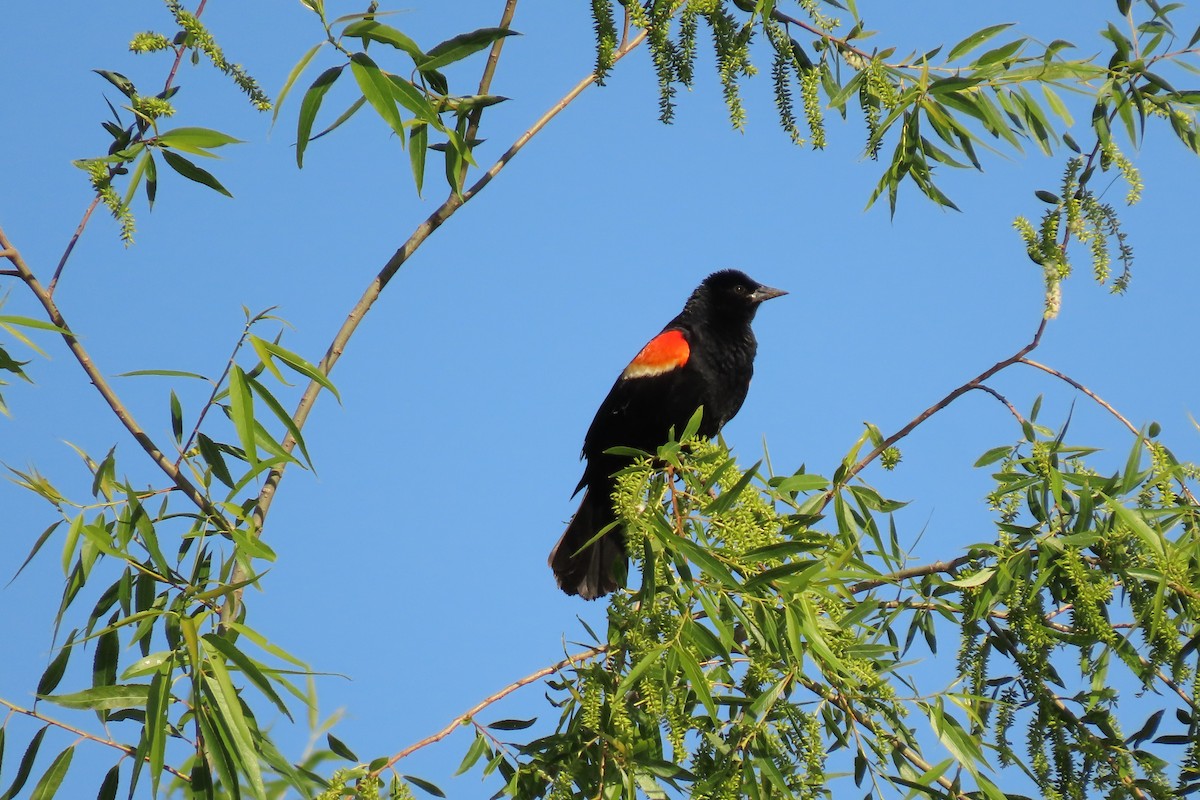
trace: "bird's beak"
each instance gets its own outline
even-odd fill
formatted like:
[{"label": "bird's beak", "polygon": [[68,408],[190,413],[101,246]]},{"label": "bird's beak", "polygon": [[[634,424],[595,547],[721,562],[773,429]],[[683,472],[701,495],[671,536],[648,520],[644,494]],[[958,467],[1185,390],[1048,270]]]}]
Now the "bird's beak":
[{"label": "bird's beak", "polygon": [[752,300],[758,303],[788,294],[787,291],[782,290],[766,286],[761,286],[750,295]]}]

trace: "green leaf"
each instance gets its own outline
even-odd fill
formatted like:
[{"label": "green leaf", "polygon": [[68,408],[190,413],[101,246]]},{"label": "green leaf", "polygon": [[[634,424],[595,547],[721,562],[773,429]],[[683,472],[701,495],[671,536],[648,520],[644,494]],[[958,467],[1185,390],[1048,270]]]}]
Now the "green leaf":
[{"label": "green leaf", "polygon": [[428,793],[436,797],[442,798],[446,797],[445,793],[436,785],[428,781],[409,775],[400,776],[406,781]]},{"label": "green leaf", "polygon": [[50,800],[59,789],[70,765],[74,754],[74,743],[60,753],[54,760],[34,789],[30,796],[30,800]]},{"label": "green leaf", "polygon": [[256,736],[251,731],[245,717],[239,697],[222,659],[217,658],[205,662],[211,667],[212,677],[204,676],[203,681],[206,696],[210,699],[209,710],[231,745],[225,754],[239,765],[243,781],[257,798],[265,798],[266,794],[261,772],[260,762],[255,745]]},{"label": "green leaf", "polygon": [[310,48],[293,67],[285,80],[283,86],[277,94],[272,115],[272,125],[274,125],[284,101],[290,92],[293,85],[313,58],[327,42],[323,40]]},{"label": "green leaf", "polygon": [[252,466],[256,464],[258,460],[254,420],[253,398],[244,372],[238,365],[233,364],[229,373],[230,414],[247,459]]},{"label": "green leaf", "polygon": [[35,542],[29,553],[9,582],[10,584],[20,575],[23,570],[32,560],[57,527],[62,524],[62,520],[58,520],[45,529]]},{"label": "green leaf", "polygon": [[262,667],[242,651],[231,641],[221,636],[213,634],[206,634],[202,637],[208,647],[217,651],[242,672],[250,682],[280,710],[290,720],[294,721],[289,710],[271,684]]},{"label": "green leaf", "polygon": [[122,684],[95,687],[74,693],[62,695],[39,695],[39,698],[65,708],[92,710],[99,711],[126,708],[145,708],[150,685],[144,684]]},{"label": "green leaf", "polygon": [[294,370],[327,389],[340,401],[340,396],[330,379],[313,365],[296,354],[276,344],[251,335],[250,340],[256,351],[261,356],[267,353],[280,359]]},{"label": "green leaf", "polygon": [[1011,27],[1015,23],[1004,23],[987,27],[972,34],[961,41],[952,48],[947,57],[947,61],[951,62],[968,53],[1007,28]]},{"label": "green leaf", "polygon": [[427,54],[429,59],[417,65],[419,70],[423,73],[438,69],[462,59],[491,45],[495,41],[511,35],[516,35],[518,32],[503,28],[482,28],[471,32],[458,35],[442,42],[430,49]]},{"label": "green leaf", "polygon": [[965,578],[945,581],[948,584],[959,588],[966,589],[975,588],[988,582],[996,572],[995,568],[988,567],[981,569],[977,572]]},{"label": "green leaf", "polygon": [[440,128],[442,127],[438,113],[422,91],[417,88],[413,83],[397,75],[388,74],[387,77],[390,83],[395,100],[411,112],[420,120]]},{"label": "green leaf", "polygon": [[458,768],[454,774],[456,776],[464,774],[485,754],[490,754],[487,740],[482,734],[477,732],[475,737],[463,758]]},{"label": "green leaf", "polygon": [[232,194],[210,173],[183,157],[165,149],[160,151],[167,164],[179,174],[184,177],[213,189],[218,192],[232,198]]},{"label": "green leaf", "polygon": [[0,798],[0,800],[12,800],[23,787],[28,778],[42,741],[49,726],[43,726],[32,738],[22,758],[13,782]]},{"label": "green leaf", "polygon": [[330,67],[319,76],[309,88],[302,101],[297,124],[296,158],[299,169],[303,167],[303,156],[310,139],[312,129],[317,113],[326,94],[340,75],[344,66]]},{"label": "green leaf", "polygon": [[330,750],[336,755],[348,761],[356,763],[359,761],[358,756],[336,737],[327,732],[327,743]]},{"label": "green leaf", "polygon": [[804,473],[785,477],[772,478],[769,484],[780,492],[785,493],[815,491],[825,490],[829,485],[829,480],[823,476]]},{"label": "green leaf", "polygon": [[76,630],[72,630],[58,653],[43,672],[37,687],[37,695],[50,694],[58,685],[65,671],[72,649],[73,642],[77,632]]},{"label": "green leaf", "polygon": [[699,663],[686,646],[678,646],[673,649],[673,654],[677,656],[681,668],[688,681],[689,686],[710,716],[716,722],[718,715],[718,710],[711,693],[711,686],[708,678],[704,673]]},{"label": "green leaf", "polygon": [[391,88],[391,82],[385,77],[372,59],[365,52],[352,54],[350,64],[352,72],[363,95],[379,115],[400,139],[402,144],[406,143],[402,120],[397,109]]},{"label": "green leaf", "polygon": [[197,373],[174,370],[136,370],[130,372],[120,373],[115,376],[118,377],[151,376],[164,377],[175,377],[192,378],[206,381],[210,381],[207,377]]},{"label": "green leaf", "polygon": [[530,727],[537,722],[537,718],[535,717],[527,720],[511,719],[500,720],[487,725],[488,729],[509,731],[514,730],[522,730]]},{"label": "green leaf", "polygon": [[343,30],[343,37],[361,38],[364,42],[373,41],[392,46],[405,52],[413,58],[414,62],[419,65],[427,59],[426,55],[409,36],[393,27],[372,20],[364,19],[346,26]]},{"label": "green leaf", "polygon": [[173,436],[177,444],[182,444],[183,436],[183,413],[180,401],[173,389],[170,392],[169,402],[170,406],[170,417]]},{"label": "green leaf", "polygon": [[117,791],[119,787],[120,771],[120,764],[118,763],[108,770],[103,780],[97,795],[97,800],[116,800]]},{"label": "green leaf", "polygon": [[13,325],[63,334],[68,334],[69,330],[39,319],[16,315],[0,315],[0,324],[5,325]]},{"label": "green leaf", "polygon": [[217,444],[209,437],[201,432],[197,434],[197,446],[201,456],[211,469],[213,476],[232,490],[235,484]]},{"label": "green leaf", "polygon": [[307,450],[305,442],[300,429],[295,423],[292,417],[279,402],[260,382],[253,378],[247,378],[248,384],[254,392],[268,407],[272,412],[284,425],[299,448],[309,468],[313,468],[311,459]]},{"label": "green leaf", "polygon": [[210,149],[232,144],[243,143],[243,141],[222,132],[211,129],[199,127],[182,127],[161,133],[156,140],[162,145],[197,153]]},{"label": "green leaf", "polygon": [[742,587],[727,567],[707,550],[703,547],[684,537],[672,536],[669,543],[678,550],[687,558],[697,564],[706,575],[716,580],[731,589],[738,590]]},{"label": "green leaf", "polygon": [[428,126],[424,122],[413,125],[410,132],[409,149],[410,164],[418,197],[420,197],[422,191],[428,144]]}]

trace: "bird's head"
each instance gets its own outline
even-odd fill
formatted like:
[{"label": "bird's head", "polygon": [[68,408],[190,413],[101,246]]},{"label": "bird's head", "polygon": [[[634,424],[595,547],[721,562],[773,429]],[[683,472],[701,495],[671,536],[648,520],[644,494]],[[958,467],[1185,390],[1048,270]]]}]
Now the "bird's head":
[{"label": "bird's head", "polygon": [[689,301],[688,305],[701,304],[713,313],[722,316],[748,321],[752,320],[760,304],[767,300],[787,294],[785,291],[760,284],[738,269],[724,269],[709,275],[696,290]]}]

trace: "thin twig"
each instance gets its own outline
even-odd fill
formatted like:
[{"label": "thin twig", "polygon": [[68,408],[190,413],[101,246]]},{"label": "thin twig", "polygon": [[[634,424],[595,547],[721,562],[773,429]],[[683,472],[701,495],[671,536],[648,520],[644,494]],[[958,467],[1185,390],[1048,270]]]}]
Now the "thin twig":
[{"label": "thin twig", "polygon": [[1007,408],[1020,424],[1024,425],[1025,421],[1023,417],[1009,401],[1001,394],[987,385],[980,384],[973,387],[973,389],[985,392],[991,395],[1007,407]]},{"label": "thin twig", "polygon": [[61,336],[92,383],[118,418],[142,448],[179,489],[191,501],[217,524],[224,526],[228,524],[207,499],[175,465],[164,454],[140,425],[109,384],[87,351],[71,331],[70,327],[53,299],[0,228],[0,248],[15,251],[9,258],[16,268],[19,276],[41,303],[50,322],[61,329]]},{"label": "thin twig", "polygon": [[[1128,430],[1148,445],[1152,442],[1148,437],[1143,436],[1135,426],[1113,406],[1087,387],[1065,374],[1048,366],[1027,358],[1022,358],[1019,362],[1043,371],[1067,383],[1090,398],[1120,421]],[[1183,496],[1194,505],[1198,502],[1194,495],[1184,481],[1180,478],[1179,482]]]},{"label": "thin twig", "polygon": [[887,438],[870,453],[846,471],[838,483],[829,489],[825,497],[825,504],[829,502],[842,486],[846,485],[861,471],[890,447],[904,438],[923,422],[952,403],[956,399],[967,392],[980,387],[987,379],[1010,366],[1023,360],[1026,355],[1038,347],[1047,324],[1047,319],[1043,316],[1031,341],[1013,355],[996,363],[976,377],[956,388],[940,400],[919,414],[901,429]]},{"label": "thin twig", "polygon": [[441,730],[405,748],[393,756],[382,766],[372,772],[375,777],[404,758],[421,749],[444,739],[461,726],[470,722],[481,711],[519,689],[557,672],[570,665],[587,660],[607,651],[607,646],[599,646],[566,658],[554,664],[539,670],[507,686],[486,698],[456,718]]},{"label": "thin twig", "polygon": [[[63,730],[87,740],[101,744],[122,751],[126,756],[135,757],[137,752],[137,748],[108,739],[97,736],[42,714],[34,710],[21,707],[0,697],[0,704],[8,708],[13,712],[28,716]],[[180,779],[190,783],[192,777],[177,770],[170,765],[164,764],[163,769]],[[144,760],[149,761],[151,756],[147,755]]]},{"label": "thin twig", "polygon": [[1110,413],[1126,427],[1133,435],[1140,435],[1138,429],[1125,417],[1112,406],[1101,398],[1094,392],[1082,384],[1068,376],[1048,366],[1027,358],[1021,358],[1019,362],[1043,371],[1067,383],[1093,400]]},{"label": "thin twig", "polygon": [[[84,231],[93,213],[100,202],[100,198],[97,194],[92,200],[82,216],[58,263],[46,290],[48,296],[53,297],[67,262]],[[184,56],[188,49],[186,45],[181,45],[175,48],[176,56],[165,82],[163,92],[164,94],[170,90]],[[200,0],[193,15],[197,20],[203,13],[207,0]],[[128,144],[133,144],[142,139],[140,135]],[[115,169],[110,169],[110,179],[115,173]]]},{"label": "thin twig", "polygon": [[856,594],[883,586],[897,584],[912,578],[936,574],[952,574],[975,558],[971,555],[965,555],[948,562],[944,561],[939,561],[904,569],[873,579],[861,581],[851,585],[848,590],[852,594]]},{"label": "thin twig", "polygon": [[92,200],[85,211],[74,233],[68,243],[57,265],[50,282],[47,287],[47,293],[52,297],[56,289],[59,279],[71,254],[82,235],[92,215],[101,200],[98,194]]}]

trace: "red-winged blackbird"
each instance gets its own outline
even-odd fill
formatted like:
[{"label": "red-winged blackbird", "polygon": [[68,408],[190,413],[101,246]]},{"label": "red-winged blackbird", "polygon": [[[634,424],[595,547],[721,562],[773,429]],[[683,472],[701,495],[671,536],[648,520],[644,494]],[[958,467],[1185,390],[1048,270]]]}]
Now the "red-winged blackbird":
[{"label": "red-winged blackbird", "polygon": [[628,457],[604,453],[607,449],[624,446],[652,453],[669,438],[671,428],[680,433],[699,407],[703,406],[699,435],[711,439],[737,412],[745,399],[752,376],[757,343],[750,325],[761,302],[787,293],[762,285],[738,270],[721,270],[707,277],[688,299],[681,313],[643,348],[621,374],[600,407],[586,435],[581,456],[588,461],[575,493],[587,487],[581,505],[547,559],[562,591],[591,601],[614,590],[627,562],[623,534],[619,525],[585,548],[598,533],[616,519],[611,499],[615,484],[612,476],[631,461]]}]

